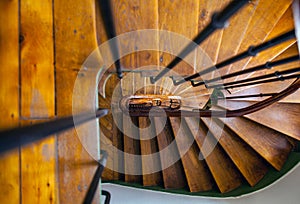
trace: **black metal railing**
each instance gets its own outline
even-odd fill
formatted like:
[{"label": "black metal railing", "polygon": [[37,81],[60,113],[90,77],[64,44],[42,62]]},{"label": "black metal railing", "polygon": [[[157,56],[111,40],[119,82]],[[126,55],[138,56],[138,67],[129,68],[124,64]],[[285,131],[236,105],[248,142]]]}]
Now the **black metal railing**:
[{"label": "black metal railing", "polygon": [[267,49],[287,41],[291,39],[296,37],[295,34],[295,30],[292,30],[288,32],[278,36],[268,41],[256,46],[251,46],[245,51],[228,59],[221,62],[204,70],[187,77],[186,77],[181,80],[177,82],[174,82],[174,85],[178,85],[191,80],[199,77],[205,74],[207,74],[216,70],[216,69],[220,69],[234,63],[251,56],[255,56],[259,53]]},{"label": "black metal railing", "polygon": [[[222,84],[208,85],[207,88],[219,88],[228,89],[241,87],[246,86],[254,85],[259,84],[272,82],[281,81],[289,79],[298,78],[300,74],[300,68],[295,68],[291,69],[283,71],[277,71],[273,73],[265,75],[259,76],[241,80],[230,82]],[[274,78],[272,79],[268,79],[269,78]],[[263,79],[267,79],[267,80],[263,80]],[[289,75],[292,74],[294,75]]]},{"label": "black metal railing", "polygon": [[299,55],[296,55],[294,56],[279,60],[273,62],[269,61],[264,64],[260,65],[250,68],[232,73],[219,77],[214,78],[209,80],[206,80],[195,83],[196,82],[192,80],[192,86],[195,87],[200,86],[205,84],[208,85],[209,83],[234,77],[249,73],[259,71],[266,69],[270,69],[276,66],[278,66],[286,64],[299,60]]},{"label": "black metal railing", "polygon": [[193,42],[189,43],[179,54],[177,57],[168,64],[166,69],[162,70],[156,77],[151,77],[151,83],[154,83],[164,76],[164,75],[176,66],[183,59],[200,44],[206,39],[215,31],[218,29],[224,28],[227,24],[227,21],[244,6],[250,1],[247,0],[234,0],[226,6],[223,10],[222,12],[216,13],[212,16],[211,21],[193,40]]},{"label": "black metal railing", "polygon": [[76,118],[76,125],[79,125],[88,121],[105,116],[109,111],[106,109],[100,109],[93,113],[85,113],[75,116],[71,116],[55,119],[49,121],[28,126],[20,127],[15,128],[1,131],[0,134],[0,154],[4,152],[17,147],[35,142],[50,136],[51,135],[55,134],[74,127],[74,118]]},{"label": "black metal railing", "polygon": [[259,94],[240,95],[236,96],[222,97],[218,97],[218,101],[219,100],[235,99],[250,98],[263,97],[267,97],[276,95],[278,93],[261,93]]},{"label": "black metal railing", "polygon": [[[102,156],[98,163],[98,166],[92,180],[83,202],[83,204],[88,204],[92,203],[93,199],[99,185],[99,182],[103,172],[105,165],[106,167],[107,156],[108,158],[107,152],[102,150],[101,152]],[[104,192],[104,193],[106,196],[105,203],[109,203],[110,199],[110,195],[107,191],[107,193]]]},{"label": "black metal railing", "polygon": [[[103,21],[106,33],[108,40],[112,39],[112,38],[116,37],[116,33],[115,28],[110,1],[107,0],[103,1],[99,0],[100,11]],[[121,64],[119,58],[120,58],[118,46],[116,40],[111,40],[109,43],[110,48],[114,59],[118,59],[115,62],[116,71],[119,78],[122,78],[122,73]]]}]

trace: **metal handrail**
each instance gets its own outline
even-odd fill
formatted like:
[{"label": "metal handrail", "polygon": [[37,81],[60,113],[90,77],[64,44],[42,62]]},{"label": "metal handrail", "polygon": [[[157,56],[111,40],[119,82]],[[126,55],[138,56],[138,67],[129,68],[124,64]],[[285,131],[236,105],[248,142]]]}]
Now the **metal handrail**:
[{"label": "metal handrail", "polygon": [[268,41],[256,46],[251,46],[245,51],[239,54],[234,56],[206,69],[190,76],[186,77],[181,80],[177,82],[174,82],[174,85],[178,85],[196,78],[201,76],[202,75],[207,74],[216,70],[227,66],[243,59],[251,56],[255,56],[259,53],[269,48],[277,45],[296,37],[295,34],[295,30],[292,30],[288,32],[278,36]]},{"label": "metal handrail", "polygon": [[249,73],[266,69],[270,69],[276,66],[278,66],[282,65],[296,61],[300,59],[299,55],[295,55],[295,56],[290,57],[275,61],[271,62],[272,61],[269,61],[264,64],[259,65],[254,67],[239,71],[232,73],[219,77],[218,77],[208,80],[201,81],[197,83],[194,82],[196,81],[192,81],[192,86],[195,87],[199,86],[213,82],[230,78],[245,74]]},{"label": "metal handrail", "polygon": [[155,77],[150,77],[151,84],[152,83],[154,83],[164,76],[164,75],[176,66],[183,59],[200,44],[206,39],[215,31],[218,29],[222,29],[226,26],[229,19],[231,17],[239,10],[249,2],[248,0],[234,0],[228,4],[223,10],[223,11],[214,14],[211,18],[211,22],[194,38],[192,42],[187,45],[179,54],[179,55],[174,58],[167,66],[167,68],[163,70]]},{"label": "metal handrail", "polygon": [[[112,39],[112,38],[116,37],[116,33],[115,28],[110,1],[107,0],[103,1],[100,0],[99,2],[101,14],[105,28],[106,33],[108,40]],[[119,78],[122,78],[122,71],[121,64],[119,58],[119,51],[118,47],[117,42],[116,40],[112,40],[110,41],[109,42],[109,47],[110,45],[111,52],[114,57],[114,59],[118,59],[115,62],[116,71]]]},{"label": "metal handrail", "polygon": [[[290,79],[295,75],[290,76],[286,76],[284,75],[292,74],[299,72],[300,72],[300,68],[294,68],[292,69],[291,69],[283,71],[277,71],[273,73],[265,75],[259,76],[241,80],[230,82],[222,84],[208,85],[205,87],[210,88],[225,88],[223,89],[231,88],[235,88],[239,87],[244,86],[244,84],[254,85],[256,84],[272,82],[278,81],[282,81],[286,79]],[[272,77],[276,77],[275,79],[271,79],[263,81],[259,81],[257,80],[272,78]]]},{"label": "metal handrail", "polygon": [[266,107],[271,105],[276,102],[280,100],[297,91],[300,87],[300,80],[298,79],[287,88],[271,97],[268,98],[262,101],[256,103],[248,107],[235,110],[222,111],[202,110],[191,111],[181,110],[164,110],[157,108],[148,109],[142,110],[143,109],[136,110],[134,110],[122,111],[126,114],[130,115],[130,116],[149,117],[149,113],[151,112],[151,117],[194,117],[198,118],[203,117],[238,117],[252,113],[260,110]]},{"label": "metal handrail", "polygon": [[48,137],[53,134],[58,133],[71,128],[74,127],[74,118],[76,118],[76,125],[79,125],[83,123],[87,122],[96,118],[100,118],[108,114],[108,109],[100,109],[93,113],[84,113],[79,115],[60,118],[49,121],[28,126],[21,127],[5,130],[0,131],[0,154],[9,150],[15,148],[19,147],[20,145],[24,145],[32,143]]}]

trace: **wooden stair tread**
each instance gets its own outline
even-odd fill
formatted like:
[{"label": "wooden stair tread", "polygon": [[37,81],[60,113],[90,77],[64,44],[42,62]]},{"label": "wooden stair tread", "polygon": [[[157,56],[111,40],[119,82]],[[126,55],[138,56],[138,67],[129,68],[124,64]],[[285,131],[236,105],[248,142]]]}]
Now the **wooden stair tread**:
[{"label": "wooden stair tread", "polygon": [[[164,187],[167,189],[176,188],[178,189],[186,187],[187,185],[182,164],[180,160],[176,161],[180,156],[175,142],[173,142],[173,137],[171,127],[168,120],[165,127],[163,125],[162,119],[157,117],[154,118],[155,123],[155,127],[157,136],[158,146],[159,147],[161,163],[163,178]],[[170,164],[169,161],[170,162],[174,163],[171,165],[167,165]],[[158,130],[164,130],[162,131],[158,132],[160,131]]]},{"label": "wooden stair tread", "polygon": [[[251,20],[248,26],[243,39],[239,48],[239,52],[243,52],[250,46],[259,44],[265,41],[268,36],[276,24],[291,4],[293,0],[286,0],[284,1],[277,1],[275,5],[274,2],[268,1],[259,1],[256,9],[252,16]],[[245,68],[250,61],[251,57],[245,59],[233,64],[230,70],[231,73],[238,71]],[[255,57],[258,58],[259,56]]]},{"label": "wooden stair tread", "polygon": [[[272,60],[283,52],[291,46],[296,42],[296,39],[292,39],[288,41],[271,48],[272,52],[271,53],[269,49],[259,53],[258,57],[253,57],[247,65],[249,68]],[[294,28],[294,24],[292,16],[292,12],[291,5],[282,16],[276,24],[268,36],[265,40],[266,41],[270,40],[273,38],[293,29]],[[247,75],[246,78],[250,77],[255,76],[261,75],[266,73],[265,69],[264,71],[253,72]],[[243,77],[238,77],[235,79],[239,79]],[[274,68],[273,70],[269,70],[274,73]]]},{"label": "wooden stair tread", "polygon": [[220,118],[221,121],[225,123],[227,127],[233,131],[249,145],[267,161],[272,165],[275,169],[280,170],[285,162],[290,152],[292,147],[284,135],[274,130],[259,124],[248,119],[240,117],[234,118]]},{"label": "wooden stair tread", "polygon": [[[190,191],[193,192],[204,191],[211,190],[213,186],[212,182],[213,180],[207,167],[204,161],[200,161],[198,155],[199,155],[199,151],[194,143],[192,136],[189,134],[185,128],[180,128],[180,118],[174,118],[170,118],[170,121],[181,158],[187,181]],[[191,146],[188,144],[192,144]]]},{"label": "wooden stair tread", "polygon": [[[299,118],[300,110],[300,104],[292,103],[276,103],[259,111],[245,116],[244,117],[248,118],[256,122],[278,131],[296,139],[300,141],[300,116]],[[246,107],[251,105],[255,103],[250,101],[226,100],[227,102],[222,101],[218,104],[224,107],[226,102],[226,108],[230,109],[236,109]]]},{"label": "wooden stair tread", "polygon": [[[256,1],[251,1],[251,3],[247,5],[238,13],[234,16],[232,18],[230,21],[230,26],[223,31],[222,40],[220,47],[219,53],[218,54],[218,58],[217,62],[220,62],[227,59],[232,56],[238,53],[239,47],[243,39],[250,22],[258,4],[259,0],[254,0]],[[224,75],[229,72],[230,72],[230,67],[232,66],[227,66],[227,67],[220,70],[220,75]]]},{"label": "wooden stair tread", "polygon": [[185,118],[186,123],[195,139],[205,160],[216,183],[222,193],[228,192],[235,189],[241,185],[241,179],[239,173],[232,162],[226,154],[220,147],[215,139],[210,132],[207,132],[207,129],[196,120],[193,118]]},{"label": "wooden stair tread", "polygon": [[224,124],[220,124],[220,121],[215,120],[208,118],[202,118],[202,120],[206,125],[215,137],[219,138],[219,141],[218,141],[223,148],[242,174],[251,186],[253,186],[259,182],[264,176],[267,173],[268,169],[258,154],[243,141],[237,136],[232,133],[234,132],[229,132],[229,130],[225,128],[223,129]]},{"label": "wooden stair tread", "polygon": [[[140,117],[138,118],[139,122],[139,126],[140,130],[145,132],[140,132],[140,141],[142,160],[143,183],[144,186],[153,186],[160,185],[162,180],[161,173],[156,171],[158,170],[156,169],[161,169],[159,153],[158,152],[158,146],[156,138],[156,134],[155,130],[153,126],[149,126],[151,122],[149,118],[145,117]],[[153,172],[154,173],[149,173],[149,172]]]},{"label": "wooden stair tread", "polygon": [[[125,178],[125,182],[141,183],[142,179],[141,175],[142,171],[142,164],[141,159],[138,158],[140,157],[134,157],[134,155],[140,155],[141,153],[140,148],[140,144],[139,140],[136,139],[139,138],[139,132],[134,129],[133,127],[134,125],[138,126],[138,119],[135,117],[131,118],[123,113],[123,122],[124,144],[124,162]],[[135,140],[132,136],[136,137]]]}]

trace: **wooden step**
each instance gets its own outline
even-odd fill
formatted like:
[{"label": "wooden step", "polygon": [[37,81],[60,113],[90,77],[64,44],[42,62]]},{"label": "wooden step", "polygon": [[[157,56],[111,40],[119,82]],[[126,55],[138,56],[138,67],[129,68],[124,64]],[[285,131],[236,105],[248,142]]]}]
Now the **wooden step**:
[{"label": "wooden step", "polygon": [[[268,36],[276,24],[281,18],[282,16],[291,4],[293,0],[285,0],[283,1],[276,1],[276,4],[272,1],[259,1],[259,2],[255,11],[253,14],[250,22],[240,46],[238,53],[242,52],[248,49],[248,47],[253,45],[257,45],[265,41]],[[250,61],[251,57],[245,59],[235,63],[232,66],[230,72],[235,72],[245,68]],[[257,59],[260,56],[256,56]]]},{"label": "wooden step", "polygon": [[222,193],[228,192],[235,189],[241,185],[241,179],[240,175],[238,171],[230,159],[222,149],[217,143],[211,132],[207,131],[206,127],[194,118],[185,118],[186,123],[190,131],[194,137],[196,142],[197,143],[204,158],[217,185]]},{"label": "wooden step", "polygon": [[274,130],[259,124],[246,118],[240,117],[233,118],[219,118],[223,122],[233,131],[249,145],[267,161],[272,165],[275,169],[280,170],[285,162],[292,148],[291,144],[288,141],[283,134],[278,132]]},{"label": "wooden step", "polygon": [[[222,40],[220,47],[219,53],[218,54],[218,58],[217,62],[220,62],[227,59],[232,56],[236,55],[238,52],[240,44],[241,44],[252,17],[252,16],[255,11],[258,4],[259,0],[254,0],[256,1],[252,1],[247,5],[238,13],[230,19],[230,25],[223,31]],[[219,72],[222,76],[229,72],[231,66],[227,66],[227,67],[220,69]]]},{"label": "wooden step", "polygon": [[258,154],[235,134],[227,128],[224,128],[224,124],[220,121],[215,119],[207,118],[202,118],[202,120],[209,129],[214,136],[219,139],[218,141],[227,154],[231,159],[242,174],[251,186],[253,186],[259,182],[264,176],[267,173],[268,169],[264,162]]},{"label": "wooden step", "polygon": [[[249,62],[245,68],[247,67],[249,68],[266,62],[272,60],[283,52],[291,46],[296,42],[295,38],[271,48],[272,50],[271,52],[270,49],[261,52],[257,57],[253,57]],[[267,41],[293,29],[294,27],[294,23],[292,14],[292,10],[291,6],[290,6],[283,15],[280,19],[267,37],[264,41]],[[248,78],[251,76],[255,76],[259,75],[266,74],[266,73],[265,69],[264,71],[254,72],[250,73],[245,76],[236,77],[236,80],[243,78]]]},{"label": "wooden step", "polygon": [[141,155],[140,145],[138,129],[133,128],[134,126],[138,127],[138,119],[139,118],[135,117],[130,118],[130,117],[124,114],[123,115],[123,122],[124,144],[124,160],[125,178],[125,182],[140,183],[141,183],[142,179],[142,162],[139,156],[135,157],[135,155]]},{"label": "wooden step", "polygon": [[158,145],[160,153],[160,157],[162,170],[164,188],[169,189],[175,188],[180,189],[186,187],[187,185],[186,179],[184,173],[183,167],[181,161],[177,159],[180,158],[176,143],[172,134],[172,128],[168,119],[164,127],[163,118],[154,117],[155,126],[157,137]]},{"label": "wooden step", "polygon": [[140,141],[142,160],[143,183],[144,186],[156,186],[161,184],[162,180],[162,176],[160,171],[161,167],[157,141],[156,137],[156,133],[155,128],[153,123],[151,126],[151,122],[149,118],[145,117],[139,117]]},{"label": "wooden step", "polygon": [[[299,118],[300,110],[300,104],[286,103],[276,103],[261,110],[245,116],[245,117],[263,125],[278,131],[289,136],[298,140],[300,140],[300,116]],[[227,100],[225,101],[220,101],[219,105],[225,107],[225,106],[229,109],[237,109],[249,106],[256,103],[249,101]]]},{"label": "wooden step", "polygon": [[186,127],[182,127],[181,124],[180,118],[172,117],[170,121],[173,131],[181,159],[185,173],[189,188],[191,192],[205,191],[213,189],[213,180],[207,166],[204,161],[199,160],[199,154],[200,152],[196,145],[192,136],[188,131]]}]

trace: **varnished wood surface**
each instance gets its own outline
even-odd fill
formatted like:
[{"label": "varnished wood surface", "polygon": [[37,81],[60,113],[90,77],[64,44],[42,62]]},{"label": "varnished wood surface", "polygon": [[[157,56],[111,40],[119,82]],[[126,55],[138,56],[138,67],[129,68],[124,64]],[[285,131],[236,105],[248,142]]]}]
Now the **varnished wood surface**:
[{"label": "varnished wood surface", "polygon": [[139,117],[139,125],[140,131],[145,130],[145,134],[140,134],[140,144],[142,159],[143,184],[145,186],[156,186],[161,184],[162,180],[162,176],[161,171],[157,171],[161,169],[160,159],[158,151],[158,144],[156,136],[156,131],[154,126],[150,127],[151,123],[150,119],[145,117]]},{"label": "varnished wood surface", "polygon": [[[19,96],[19,22],[19,1],[2,0],[4,1],[0,1],[0,6],[1,10],[0,15],[0,58],[0,109],[1,113],[0,128],[1,129],[19,126],[19,105],[20,101]],[[20,167],[19,149],[16,149],[0,155],[0,168],[2,169],[0,175],[0,203],[21,203],[20,186],[20,178],[21,174]]]},{"label": "varnished wood surface", "polygon": [[[137,128],[138,126],[138,118],[136,117],[131,118],[127,116],[123,115],[123,122],[124,144],[124,161],[125,177],[125,181],[127,182],[138,183],[142,183],[142,163],[141,159],[138,155],[141,155],[141,150],[139,138],[139,134],[138,130],[134,129],[133,128],[134,124]],[[136,154],[138,157],[135,157]]]},{"label": "varnished wood surface", "polygon": [[[55,38],[56,86],[56,103],[57,113],[58,117],[72,114],[73,94],[74,84],[79,70],[84,61],[97,46],[95,22],[95,2],[91,0],[80,0],[71,2],[54,0],[54,30]],[[59,135],[58,140],[59,188],[59,199],[60,203],[67,203],[71,200],[78,202],[82,201],[87,191],[87,187],[90,183],[97,166],[89,165],[82,165],[82,162],[94,162],[94,160],[86,151],[79,140],[76,131],[73,129]],[[98,143],[94,141],[90,143],[90,150],[97,151]],[[88,84],[82,84],[82,88],[92,91]],[[96,194],[94,200],[96,204],[99,200],[99,194]],[[85,101],[81,99],[82,107],[87,107]],[[90,134],[91,129],[87,128],[86,135]],[[74,168],[74,163],[78,165],[78,168]],[[97,154],[95,151],[91,153]],[[93,138],[96,139],[95,135]]]},{"label": "varnished wood surface", "polygon": [[[283,52],[296,42],[295,38],[280,44],[272,48],[272,52],[269,51],[271,50],[266,50],[262,52],[256,57],[252,58],[246,67],[252,67],[272,60]],[[293,29],[294,28],[294,24],[292,16],[292,11],[291,6],[290,6],[278,21],[265,40],[266,41],[267,41]],[[248,77],[258,75],[262,75],[266,73],[265,69],[264,71],[260,71],[256,73],[251,73],[243,77]],[[240,79],[242,77],[237,77],[236,80]],[[274,68],[272,71],[274,72]]]},{"label": "varnished wood surface", "polygon": [[[285,134],[298,140],[300,140],[300,116],[299,118],[300,110],[300,104],[284,103],[276,103],[268,107],[259,111],[245,116],[246,117],[261,124]],[[244,101],[239,101],[227,100],[225,105],[223,101],[223,104],[230,109],[240,108],[254,104],[256,102]]]},{"label": "varnished wood surface", "polygon": [[280,170],[285,162],[290,151],[292,147],[284,135],[278,132],[245,118],[239,117],[235,118],[231,118],[221,119],[226,125],[240,137],[257,152],[276,169]]},{"label": "varnished wood surface", "polygon": [[[212,177],[207,166],[203,160],[199,160],[199,154],[200,152],[193,140],[194,140],[193,136],[189,133],[186,127],[182,127],[181,124],[180,118],[170,118],[170,120],[173,131],[178,148],[181,159],[185,173],[188,185],[191,192],[204,191],[211,190],[213,187]],[[191,144],[191,146],[188,145]]]},{"label": "varnished wood surface", "polygon": [[206,125],[214,136],[215,137],[220,139],[218,141],[222,147],[226,152],[226,153],[231,159],[250,185],[253,186],[259,182],[264,176],[267,173],[268,169],[261,157],[250,147],[244,142],[240,138],[227,128],[224,128],[224,124],[222,122],[208,118],[202,118],[202,120]]},{"label": "varnished wood surface", "polygon": [[[35,118],[44,119],[52,118],[55,114],[54,61],[54,53],[53,24],[52,1],[37,2],[27,1],[22,1],[20,9],[21,27],[21,34],[24,38],[21,44],[21,115],[24,119],[21,125],[27,125],[38,122],[42,122],[44,120],[31,120]],[[21,147],[21,163],[22,203],[58,203],[57,186],[57,163],[56,142],[55,135],[51,137],[36,143],[31,144],[28,146]]]},{"label": "varnished wood surface", "polygon": [[201,124],[199,126],[199,121],[192,118],[185,118],[185,120],[200,150],[218,187],[222,193],[228,192],[240,186],[241,184],[241,179],[240,175],[238,171],[230,159],[217,143],[217,142],[212,133],[207,131],[206,127]]},{"label": "varnished wood surface", "polygon": [[[233,56],[238,53],[238,51],[239,47],[243,40],[244,39],[246,30],[250,22],[260,0],[255,0],[250,3],[243,8],[239,13],[232,17],[230,21],[230,25],[225,29],[224,29],[217,62],[220,62],[227,59],[232,56]],[[219,71],[220,75],[224,75],[229,72],[230,72],[230,67],[232,66],[227,66]]]},{"label": "varnished wood surface", "polygon": [[[241,42],[238,53],[242,52],[248,49],[249,46],[253,45],[257,45],[265,41],[271,31],[291,4],[293,0],[284,0],[282,1],[277,1],[275,5],[272,1],[259,1],[259,2],[248,26],[243,39]],[[245,59],[238,62],[234,63],[229,72],[235,72],[244,68],[248,64],[251,59],[251,56]]]},{"label": "varnished wood surface", "polygon": [[[172,129],[169,121],[166,121],[166,123],[165,127],[163,127],[163,123],[161,118],[156,117],[154,118],[157,137],[158,145],[160,153],[160,157],[163,177],[163,184],[166,189],[175,188],[179,188],[177,189],[183,188],[187,186],[186,180],[182,164],[180,160],[180,156],[177,147],[175,143],[171,143],[175,140],[172,133]],[[173,164],[173,160],[175,164],[169,165],[170,160]],[[159,133],[158,130],[163,130]]]}]

